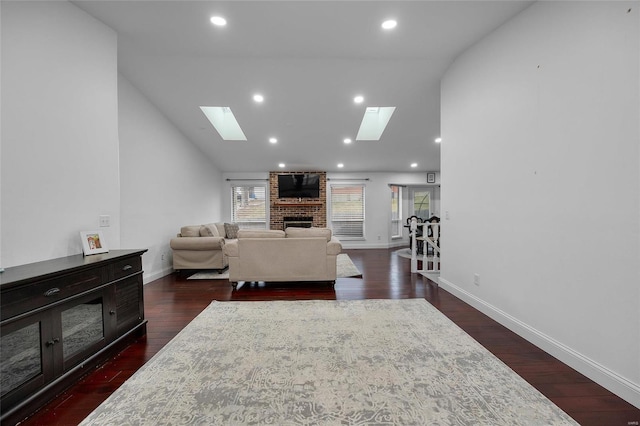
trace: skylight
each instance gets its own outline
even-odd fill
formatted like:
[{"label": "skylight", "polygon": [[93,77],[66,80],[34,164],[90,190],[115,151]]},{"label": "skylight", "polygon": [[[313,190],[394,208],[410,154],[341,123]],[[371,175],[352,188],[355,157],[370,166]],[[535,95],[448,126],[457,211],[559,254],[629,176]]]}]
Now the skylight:
[{"label": "skylight", "polygon": [[357,140],[379,140],[396,108],[397,107],[367,107],[364,114],[356,139]]},{"label": "skylight", "polygon": [[223,140],[242,140],[246,141],[247,139],[235,118],[234,114],[229,107],[213,107],[201,106],[200,108],[216,130],[219,133]]}]

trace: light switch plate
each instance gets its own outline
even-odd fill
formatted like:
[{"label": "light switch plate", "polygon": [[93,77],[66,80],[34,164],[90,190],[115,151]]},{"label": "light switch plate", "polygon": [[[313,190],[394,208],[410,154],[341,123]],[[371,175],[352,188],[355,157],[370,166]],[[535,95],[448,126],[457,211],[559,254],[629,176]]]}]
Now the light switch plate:
[{"label": "light switch plate", "polygon": [[110,216],[108,215],[100,215],[99,217],[99,221],[100,227],[109,227],[110,225]]}]

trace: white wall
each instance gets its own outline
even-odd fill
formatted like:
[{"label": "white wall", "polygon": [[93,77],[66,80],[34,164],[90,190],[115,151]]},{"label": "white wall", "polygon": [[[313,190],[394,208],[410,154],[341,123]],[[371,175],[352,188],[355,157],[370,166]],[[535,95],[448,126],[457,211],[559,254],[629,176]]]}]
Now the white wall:
[{"label": "white wall", "polygon": [[118,80],[121,188],[121,214],[122,246],[129,248],[147,248],[148,252],[143,257],[143,266],[145,273],[145,282],[155,279],[172,271],[171,250],[169,246],[170,239],[176,236],[182,226],[215,222],[221,220],[221,202],[222,176],[201,151],[175,128],[172,123],[135,88],[124,76],[120,75]]},{"label": "white wall", "polygon": [[[442,86],[442,211],[451,217],[443,222],[441,285],[487,313],[640,408],[640,155],[639,2],[538,2],[459,57],[445,75]],[[473,285],[474,273],[480,274],[480,286]]]},{"label": "white wall", "polygon": [[[1,117],[1,235],[2,257],[0,264],[5,267],[74,254],[82,253],[79,234],[81,230],[103,229],[109,247],[120,247],[120,237],[117,114],[117,41],[115,32],[67,2],[2,2],[1,43]],[[111,215],[111,228],[98,228],[100,215]]]},{"label": "white wall", "polygon": [[[221,175],[192,144],[125,79],[117,75],[117,40],[115,32],[68,2],[2,2],[2,18],[1,189],[1,265],[5,267],[81,253],[79,231],[97,229],[104,231],[109,248],[145,248],[149,250],[143,258],[146,282],[171,271],[171,253],[169,241],[183,225],[216,221],[220,219]],[[110,215],[111,227],[99,228],[99,215]]]}]

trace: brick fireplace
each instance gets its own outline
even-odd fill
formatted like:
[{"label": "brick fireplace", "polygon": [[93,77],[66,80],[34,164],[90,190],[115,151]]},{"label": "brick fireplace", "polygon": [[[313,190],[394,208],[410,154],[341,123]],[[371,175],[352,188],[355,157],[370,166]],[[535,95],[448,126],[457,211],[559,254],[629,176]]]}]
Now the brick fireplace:
[{"label": "brick fireplace", "polygon": [[[303,172],[297,171],[289,171],[287,172],[269,172],[270,202],[270,229],[275,229],[280,230],[284,229],[285,219],[290,222],[306,222],[315,227],[327,227],[326,214],[326,172],[308,171]],[[289,174],[302,174],[305,173],[312,173],[320,175],[320,197],[311,199],[307,198],[297,199],[284,198],[282,199],[278,198],[278,175]]]}]

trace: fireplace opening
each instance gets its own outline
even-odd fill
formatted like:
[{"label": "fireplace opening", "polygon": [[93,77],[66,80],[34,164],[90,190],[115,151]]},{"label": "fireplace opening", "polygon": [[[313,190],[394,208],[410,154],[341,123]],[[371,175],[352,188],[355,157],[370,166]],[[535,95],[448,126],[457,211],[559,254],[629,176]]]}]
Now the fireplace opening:
[{"label": "fireplace opening", "polygon": [[300,217],[286,217],[286,215],[283,219],[283,230],[289,227],[299,227],[308,228],[312,227],[313,223],[313,217],[304,216]]}]

